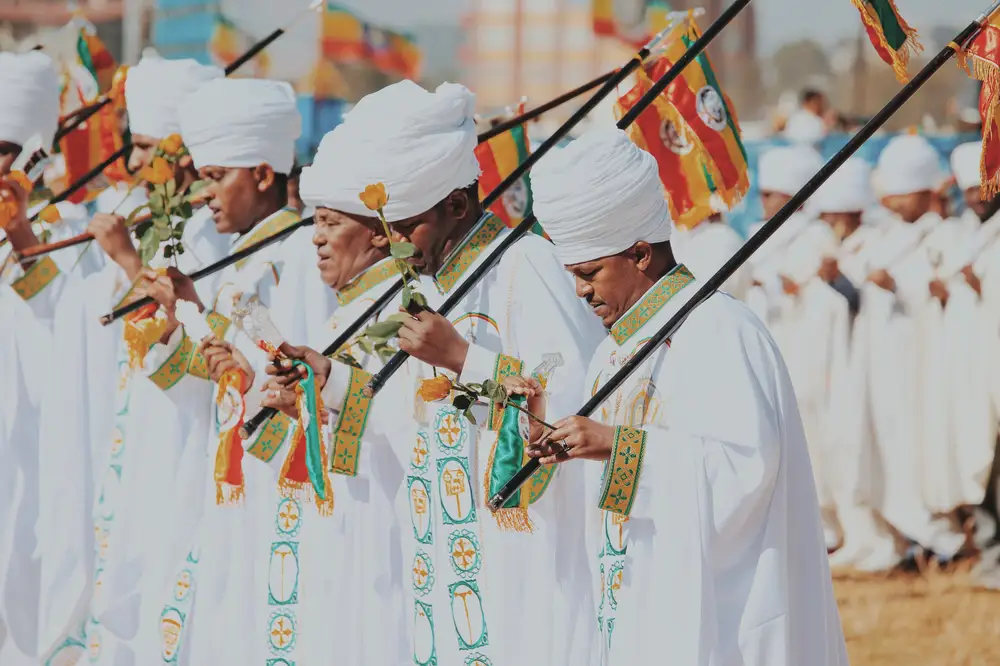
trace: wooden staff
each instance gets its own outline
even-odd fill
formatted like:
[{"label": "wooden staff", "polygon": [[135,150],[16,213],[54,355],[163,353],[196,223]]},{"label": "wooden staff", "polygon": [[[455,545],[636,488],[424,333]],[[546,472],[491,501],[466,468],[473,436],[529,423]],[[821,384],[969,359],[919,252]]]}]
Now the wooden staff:
[{"label": "wooden staff", "polygon": [[[692,311],[711,297],[780,227],[825,182],[912,97],[914,93],[960,49],[964,50],[979,33],[992,15],[1000,8],[1000,0],[995,0],[991,8],[971,23],[946,46],[907,84],[816,174],[694,294],[605,385],[577,412],[577,416],[588,417],[624,383],[651,355],[673,336]],[[489,507],[494,511],[504,506],[514,494],[540,467],[539,459],[531,459],[489,501]]]}]

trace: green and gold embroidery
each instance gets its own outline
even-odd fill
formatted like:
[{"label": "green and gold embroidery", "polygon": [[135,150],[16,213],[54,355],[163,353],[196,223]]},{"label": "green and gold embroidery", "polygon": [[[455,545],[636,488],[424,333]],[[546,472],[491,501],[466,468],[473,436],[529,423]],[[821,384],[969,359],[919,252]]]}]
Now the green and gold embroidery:
[{"label": "green and gold embroidery", "polygon": [[162,390],[166,390],[178,383],[188,370],[194,347],[192,340],[182,333],[182,341],[168,358],[156,371],[149,375],[149,379]]},{"label": "green and gold embroidery", "polygon": [[451,253],[435,276],[435,282],[441,294],[446,294],[454,287],[469,268],[482,253],[499,235],[506,228],[502,220],[492,214],[487,214],[473,229],[462,243]]},{"label": "green and gold embroidery", "polygon": [[25,301],[29,300],[38,294],[54,281],[60,272],[57,266],[51,257],[46,257],[35,262],[25,273],[22,277],[12,283],[12,288]]},{"label": "green and gold embroidery", "polygon": [[371,399],[365,396],[363,392],[373,374],[360,369],[351,367],[347,391],[334,432],[334,440],[331,470],[335,473],[351,476],[357,475],[361,446],[371,405]]},{"label": "green and gold embroidery", "polygon": [[284,414],[279,414],[268,421],[252,445],[247,449],[247,453],[266,463],[271,461],[283,446],[292,422],[290,417]]},{"label": "green and gold embroidery", "polygon": [[674,296],[692,281],[694,277],[684,265],[678,265],[655,285],[615,323],[610,332],[616,343],[620,346],[626,342],[657,314],[664,305]]},{"label": "green and gold embroidery", "polygon": [[[224,339],[231,322],[228,318],[221,314],[216,312],[209,312],[206,316],[207,323],[214,337],[221,340]],[[207,363],[201,351],[196,348],[194,352],[188,369],[188,373],[194,376],[204,379],[209,379]]]},{"label": "green and gold embroidery", "polygon": [[625,426],[618,426],[615,431],[614,445],[610,459],[606,465],[599,505],[601,509],[628,516],[632,508],[638,489],[646,442],[646,431]]},{"label": "green and gold embroidery", "polygon": [[393,261],[387,259],[369,268],[353,279],[344,287],[337,292],[337,299],[340,306],[345,306],[380,284],[400,274],[397,264]]},{"label": "green and gold embroidery", "polygon": [[[514,357],[498,354],[492,379],[500,384],[505,377],[522,375],[523,367],[523,361]],[[498,431],[502,425],[503,419],[504,409],[496,403],[491,401],[489,409],[489,416],[487,422],[490,430]]]},{"label": "green and gold embroidery", "polygon": [[[296,211],[289,209],[284,209],[253,229],[239,244],[234,251],[237,252],[285,230],[302,220]],[[245,265],[249,257],[236,261],[235,268],[240,269]]]}]

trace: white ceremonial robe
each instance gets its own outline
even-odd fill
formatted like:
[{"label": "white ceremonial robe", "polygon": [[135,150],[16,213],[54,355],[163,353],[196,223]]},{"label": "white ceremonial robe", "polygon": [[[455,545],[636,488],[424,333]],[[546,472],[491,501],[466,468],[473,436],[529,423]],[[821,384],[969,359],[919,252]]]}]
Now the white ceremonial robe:
[{"label": "white ceremonial robe", "polygon": [[[60,302],[59,339],[70,354],[65,360],[84,388],[85,400],[73,399],[79,405],[42,439],[53,456],[82,456],[90,474],[67,480],[64,471],[54,477],[60,493],[80,498],[74,510],[53,506],[44,530],[53,541],[51,606],[45,610],[59,618],[47,643],[54,648],[53,659],[58,660],[85,644],[91,663],[128,664],[133,657],[129,643],[136,631],[138,604],[135,591],[142,569],[131,556],[129,523],[147,495],[133,491],[130,483],[139,472],[142,459],[174,446],[171,438],[184,424],[166,402],[155,401],[159,391],[129,364],[127,348],[121,344],[122,324],[101,327],[97,318],[115,307],[131,289],[122,268],[109,262],[103,270],[87,279]],[[186,224],[182,241],[186,251],[178,257],[178,269],[188,273],[225,252],[225,240],[215,232],[209,209],[203,208]],[[68,521],[86,519],[82,539],[78,527],[65,536]],[[52,407],[58,410],[70,397],[61,387]],[[151,263],[155,266],[168,266],[160,251]],[[72,453],[63,449],[67,436],[77,445]],[[165,501],[175,503],[169,490]],[[89,427],[87,438],[78,434]],[[146,493],[158,490],[153,486],[147,486]],[[69,391],[81,390],[74,383]],[[83,338],[82,346],[73,337]]]},{"label": "white ceremonial robe", "polygon": [[[1000,351],[1000,300],[997,288],[1000,277],[1000,214],[982,223],[968,210],[965,218],[977,224],[964,234],[952,265],[960,269],[947,279],[949,298],[942,320],[947,375],[944,408],[947,412],[949,452],[954,459],[954,473],[957,484],[949,502],[955,505],[978,505],[983,501],[995,452],[998,414],[991,386],[1000,370],[997,362]],[[969,264],[980,281],[982,296],[976,294],[960,270]]]},{"label": "white ceremonial robe", "polygon": [[[751,310],[764,322],[780,344],[782,337],[781,303],[784,294],[780,277],[785,263],[792,257],[791,248],[814,220],[806,213],[800,210],[789,217],[749,260],[752,281],[758,283],[751,285],[747,292],[746,301]],[[751,226],[748,237],[752,238],[763,226],[764,221]]]},{"label": "white ceremonial robe", "polygon": [[[200,423],[204,424],[200,456],[208,457],[199,474],[184,474],[174,483],[203,503],[195,516],[174,515],[178,531],[169,555],[173,561],[161,558],[164,568],[144,588],[138,651],[141,663],[232,664],[254,663],[262,645],[267,645],[269,617],[262,619],[260,609],[267,606],[270,546],[280,513],[279,497],[271,470],[244,455],[245,494],[240,502],[218,504],[214,470],[219,441],[220,408],[216,403],[216,384],[188,374],[169,393],[199,392]],[[214,313],[206,315],[210,324],[217,315],[231,320],[234,297],[239,294],[257,298],[269,310],[273,322],[286,340],[304,340],[308,330],[322,326],[333,309],[333,295],[320,281],[309,229],[300,229],[289,237],[258,252],[243,262],[223,269],[215,283],[219,292],[212,298],[201,297]],[[247,357],[255,371],[255,383],[244,397],[246,419],[258,411],[267,355],[232,325],[224,336]],[[231,252],[276,232],[292,221],[288,208],[260,222],[244,237],[235,239]],[[185,344],[181,334],[159,352],[163,359],[182,352]],[[253,448],[272,436],[271,430],[264,428],[243,445]]]},{"label": "white ceremonial robe", "polygon": [[[704,222],[690,229],[676,228],[671,232],[670,242],[676,259],[687,266],[701,281],[706,281],[716,273],[743,245],[743,241],[735,230],[723,222]],[[751,266],[745,263],[729,278],[723,284],[721,290],[740,300],[745,300],[752,281]]]},{"label": "white ceremonial robe", "polygon": [[[41,565],[36,530],[39,514],[39,458],[38,441],[42,406],[58,366],[52,363],[53,349],[52,331],[57,302],[67,286],[95,269],[94,263],[78,256],[79,248],[67,248],[37,259],[25,270],[10,257],[11,247],[8,242],[0,251],[0,265],[4,266],[0,289],[0,348],[0,399],[7,414],[3,453],[4,464],[0,466],[0,664],[35,663],[38,659],[38,619],[41,584]],[[83,231],[87,221],[85,209],[72,204],[60,203],[56,207],[62,219],[53,223],[35,223],[36,234],[44,232],[46,242],[65,239]]]},{"label": "white ceremonial robe", "polygon": [[[415,663],[460,666],[475,663],[512,664],[591,664],[596,657],[590,591],[587,585],[583,517],[578,508],[583,498],[582,470],[562,469],[527,511],[534,532],[504,531],[486,507],[486,485],[495,433],[484,428],[491,421],[485,407],[473,407],[479,426],[473,426],[447,400],[416,405],[413,430],[392,445],[409,458],[406,481],[399,494],[398,508],[402,534],[406,601],[413,639],[412,653]],[[471,344],[460,381],[473,384],[516,372],[526,376],[538,369],[547,354],[561,353],[562,365],[553,371],[547,385],[547,419],[557,420],[582,405],[584,366],[600,339],[599,323],[575,295],[572,282],[547,241],[530,234],[514,243],[498,264],[448,316]],[[445,294],[471,273],[509,231],[491,214],[480,222],[435,279]],[[407,363],[414,379],[431,378],[431,368],[413,359]]]},{"label": "white ceremonial robe", "polygon": [[[403,569],[401,560],[400,529],[393,504],[404,477],[403,451],[394,450],[384,428],[394,426],[401,402],[413,397],[399,388],[411,382],[393,382],[364,415],[342,408],[350,393],[357,393],[370,375],[382,367],[382,362],[356,348],[350,351],[364,368],[362,372],[335,361],[322,392],[323,402],[331,417],[326,429],[334,446],[329,453],[330,477],[334,498],[333,516],[320,516],[306,503],[286,497],[279,515],[283,532],[299,547],[293,556],[299,581],[294,585],[301,598],[294,656],[297,663],[403,664],[413,653],[406,635],[410,616],[403,601]],[[326,347],[400,278],[393,260],[385,260],[365,270],[338,293],[338,307],[326,325],[309,331],[308,345],[319,351]],[[270,461],[275,483],[291,448],[286,442],[280,455]],[[272,656],[270,644],[259,643],[259,663]],[[398,311],[400,301],[398,296],[382,311],[389,315]],[[298,425],[292,422],[289,437],[293,436]],[[345,433],[334,440],[333,431]],[[362,438],[346,434],[364,432]]]},{"label": "white ceremonial robe", "polygon": [[960,548],[964,539],[952,532],[946,521],[935,521],[924,505],[921,487],[919,454],[921,449],[919,372],[919,314],[930,298],[928,287],[931,271],[923,241],[935,223],[941,223],[940,216],[929,213],[916,223],[908,224],[895,218],[882,224],[882,233],[869,251],[869,269],[886,269],[898,285],[894,293],[867,282],[861,290],[864,306],[855,326],[856,344],[864,346],[868,356],[865,368],[868,390],[868,406],[876,452],[869,484],[870,504],[900,533],[940,554],[951,556]]},{"label": "white ceremonial robe", "polygon": [[[601,509],[588,511],[588,552],[601,555],[591,567],[600,593],[599,612],[610,666],[659,663],[667,653],[671,661],[689,666],[846,666],[848,661],[827,562],[807,446],[790,379],[779,351],[763,325],[746,307],[725,294],[715,294],[688,317],[669,344],[653,354],[594,414],[600,422],[619,426],[606,483],[603,466],[589,461],[569,464],[587,467],[589,506],[599,497]],[[587,383],[605,384],[700,287],[681,266],[656,284],[614,327],[593,358]]]}]

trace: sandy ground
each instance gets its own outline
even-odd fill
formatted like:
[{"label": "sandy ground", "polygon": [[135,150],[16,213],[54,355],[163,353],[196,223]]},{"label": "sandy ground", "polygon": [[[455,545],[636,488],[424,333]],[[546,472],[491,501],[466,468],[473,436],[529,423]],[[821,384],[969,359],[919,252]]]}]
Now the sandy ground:
[{"label": "sandy ground", "polygon": [[969,566],[953,572],[929,570],[920,575],[885,577],[835,571],[834,584],[852,666],[1000,666],[1000,592],[976,590],[970,586]]}]

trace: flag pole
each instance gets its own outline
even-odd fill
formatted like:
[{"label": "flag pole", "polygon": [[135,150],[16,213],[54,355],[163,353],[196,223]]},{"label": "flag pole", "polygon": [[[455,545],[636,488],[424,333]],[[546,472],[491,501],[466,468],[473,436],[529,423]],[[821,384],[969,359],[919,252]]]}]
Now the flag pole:
[{"label": "flag pole", "polygon": [[[651,354],[672,337],[694,309],[709,299],[781,226],[794,213],[869,139],[949,60],[960,50],[964,50],[971,40],[975,38],[989,19],[1000,7],[1000,0],[995,0],[992,6],[964,29],[945,47],[870,120],[755,234],[671,317],[615,375],[611,377],[576,414],[587,418],[624,383],[645,361]],[[505,505],[511,497],[541,467],[537,457],[525,464],[487,503],[494,511]]]},{"label": "flag pole", "polygon": [[[621,130],[631,125],[647,107],[651,105],[682,72],[692,62],[702,53],[710,42],[749,4],[750,0],[738,0],[717,18],[663,76],[658,79],[636,104],[616,124]],[[538,218],[532,213],[504,238],[491,253],[452,293],[438,311],[442,314],[446,314],[460,303],[469,292],[498,264],[503,253],[534,226]],[[367,397],[373,397],[384,386],[386,381],[399,369],[409,356],[404,352],[397,352],[378,373],[371,378],[363,391]],[[535,163],[530,158],[526,162]],[[501,188],[509,182],[504,181]]]},{"label": "flag pole", "polygon": [[[671,21],[621,68],[612,72],[598,91],[591,97],[535,151],[482,200],[482,208],[487,209],[501,197],[502,193],[522,178],[541,157],[557,145],[559,141],[622,82],[637,69],[661,40],[675,28]],[[530,215],[510,232],[498,246],[441,307],[440,313],[445,314],[459,302],[461,298],[497,264],[502,254],[519,238],[529,231],[535,223],[535,215]],[[336,340],[324,352],[325,356],[334,353],[350,340],[368,321],[379,313],[403,289],[404,281],[400,279],[360,316],[344,328]],[[700,40],[691,47],[696,50],[681,66],[690,62],[751,0],[738,0],[727,13],[709,28]],[[398,351],[364,389],[366,397],[372,397],[409,356]],[[244,423],[239,433],[245,440],[278,411],[266,406]],[[658,90],[657,95],[668,85],[668,81]],[[652,103],[653,95],[645,104]]]},{"label": "flag pole", "polygon": [[[551,137],[514,172],[483,200],[483,209],[487,208],[495,202],[504,190],[519,179],[549,149],[557,142],[625,78],[635,70],[648,55],[650,43],[623,68],[599,92],[592,97]],[[647,106],[661,94],[689,63],[693,61],[718,34],[749,4],[750,0],[737,0],[723,15],[719,17],[664,76],[659,79],[630,113],[618,123],[619,127],[625,128],[638,117],[639,111]],[[439,310],[440,314],[446,314],[460,303],[467,293],[497,265],[503,253],[534,226],[536,219],[532,213],[506,236],[476,270],[452,293]],[[324,353],[332,353],[348,342],[367,321],[381,311],[403,286],[401,279],[378,300],[384,304],[376,303],[351,324]],[[409,356],[403,352],[397,352],[369,382],[362,392],[369,398],[374,396]],[[278,411],[271,408],[264,408],[244,424],[240,434],[246,438]],[[660,40],[664,34],[673,29],[671,24],[653,40],[651,44]]]}]

